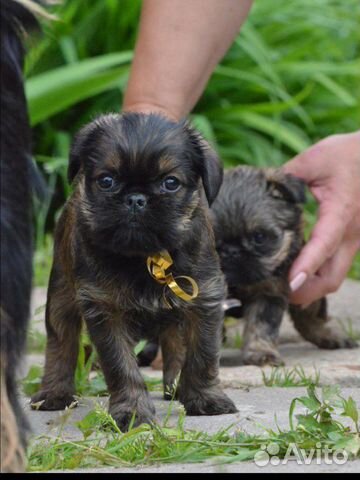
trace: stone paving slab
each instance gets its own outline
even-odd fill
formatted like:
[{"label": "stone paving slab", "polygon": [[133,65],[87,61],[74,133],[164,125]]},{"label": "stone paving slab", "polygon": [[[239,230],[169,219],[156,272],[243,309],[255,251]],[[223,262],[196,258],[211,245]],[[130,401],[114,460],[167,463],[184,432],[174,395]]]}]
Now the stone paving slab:
[{"label": "stone paving slab", "polygon": [[[264,428],[271,428],[276,430],[276,423],[281,428],[286,430],[289,426],[288,412],[292,398],[305,394],[305,388],[276,388],[260,387],[248,390],[234,389],[226,389],[227,393],[235,403],[239,411],[237,414],[231,415],[192,417],[185,418],[185,428],[205,431],[212,433],[232,425],[230,432],[239,429],[251,433],[262,433]],[[89,469],[83,470],[89,473],[93,471],[120,473],[131,472],[156,473],[169,472],[272,472],[276,473],[297,471],[316,472],[355,472],[360,470],[360,461],[349,461],[343,465],[326,465],[323,460],[322,464],[298,465],[295,461],[291,461],[286,465],[268,465],[264,467],[259,467],[253,462],[240,462],[230,465],[214,465],[214,461],[201,464],[172,464],[133,469],[125,468],[113,468]],[[43,412],[30,410],[27,398],[22,400],[32,427],[33,435],[47,434],[56,435],[59,428],[59,417],[64,414],[60,412]],[[79,407],[73,409],[62,432],[63,437],[70,440],[81,439],[83,435],[72,425],[76,421],[82,419],[99,399],[86,398],[81,401]],[[167,414],[169,403],[164,401],[159,392],[151,392],[155,404],[158,420],[161,424]],[[360,405],[360,389],[345,388],[341,391],[344,397],[352,396],[357,404]],[[174,401],[168,425],[176,425],[180,404]],[[101,402],[106,405],[107,399],[101,398]],[[296,411],[303,412],[304,408]]]}]

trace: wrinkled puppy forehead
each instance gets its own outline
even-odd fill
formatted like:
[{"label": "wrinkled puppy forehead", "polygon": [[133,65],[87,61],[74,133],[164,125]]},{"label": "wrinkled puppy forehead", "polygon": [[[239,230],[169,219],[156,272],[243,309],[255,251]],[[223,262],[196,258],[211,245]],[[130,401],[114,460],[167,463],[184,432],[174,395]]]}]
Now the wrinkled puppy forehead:
[{"label": "wrinkled puppy forehead", "polygon": [[226,212],[232,216],[236,211],[243,213],[243,209],[257,210],[259,207],[259,203],[268,201],[267,185],[267,181],[263,171],[250,167],[242,166],[235,168],[229,169],[225,171],[223,182],[218,196],[214,203],[214,209],[220,212]]},{"label": "wrinkled puppy forehead", "polygon": [[100,117],[96,120],[94,134],[96,138],[95,147],[92,153],[91,158],[96,166],[100,165],[112,169],[125,169],[130,175],[133,170],[140,170],[145,174],[149,171],[156,174],[160,169],[173,168],[177,164],[182,165],[191,156],[189,151],[190,145],[183,123],[172,122],[158,115],[146,115],[131,113],[125,113],[120,115],[113,114]]},{"label": "wrinkled puppy forehead", "polygon": [[304,187],[303,182],[296,178],[285,174],[281,169],[259,169],[248,166],[241,166],[226,171],[220,192],[213,206],[215,222],[220,230],[229,236],[234,235],[241,230],[251,230],[264,227],[289,228],[296,223],[301,212],[299,205],[304,199]]}]

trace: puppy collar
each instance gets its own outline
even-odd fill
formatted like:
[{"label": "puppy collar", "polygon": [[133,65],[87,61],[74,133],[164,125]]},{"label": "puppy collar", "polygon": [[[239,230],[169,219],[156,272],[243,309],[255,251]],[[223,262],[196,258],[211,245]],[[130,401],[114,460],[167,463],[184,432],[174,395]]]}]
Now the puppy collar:
[{"label": "puppy collar", "polygon": [[[158,283],[163,284],[170,288],[173,293],[184,301],[189,302],[197,297],[199,292],[198,286],[194,279],[188,276],[183,276],[173,277],[172,273],[166,273],[166,271],[173,263],[171,256],[167,250],[163,250],[157,254],[147,257],[147,267],[150,274]],[[192,293],[190,294],[184,291],[177,283],[176,279],[184,279],[192,286]]]}]

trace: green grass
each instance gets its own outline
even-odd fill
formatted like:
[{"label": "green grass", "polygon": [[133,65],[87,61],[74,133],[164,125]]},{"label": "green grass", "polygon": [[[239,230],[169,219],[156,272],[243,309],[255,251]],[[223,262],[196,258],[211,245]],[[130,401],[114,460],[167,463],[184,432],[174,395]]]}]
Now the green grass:
[{"label": "green grass", "polygon": [[350,338],[356,341],[360,341],[360,331],[358,328],[354,327],[352,319],[347,318],[349,319],[339,321],[341,327],[346,335]]},{"label": "green grass", "polygon": [[318,386],[320,381],[320,373],[316,370],[314,376],[307,375],[304,370],[301,366],[297,366],[290,369],[283,367],[273,367],[268,375],[265,371],[262,371],[263,381],[264,385],[268,387],[307,387],[311,385]]},{"label": "green grass", "polygon": [[357,253],[354,258],[353,263],[348,275],[351,278],[355,280],[360,280],[360,253]]},{"label": "green grass", "polygon": [[[233,425],[212,434],[185,428],[185,412],[181,406],[176,424],[170,425],[169,420],[173,404],[169,404],[168,412],[163,423],[144,424],[125,432],[121,432],[112,418],[99,403],[76,426],[82,433],[84,439],[75,441],[68,440],[62,434],[65,423],[71,419],[71,411],[67,411],[58,423],[59,427],[59,435],[55,437],[44,436],[33,439],[28,449],[28,471],[42,471],[102,467],[129,467],[175,463],[192,463],[209,461],[217,465],[250,460],[268,444],[277,444],[280,459],[284,457],[289,447],[294,444],[306,454],[312,449],[345,450],[350,459],[359,458],[360,448],[359,412],[354,401],[351,397],[344,399],[336,387],[323,388],[321,394],[311,385],[307,390],[307,395],[294,398],[289,407],[289,428],[276,430],[265,428],[262,434],[250,435]],[[301,405],[301,413],[296,413],[297,405]],[[347,427],[340,419],[347,419]]]}]

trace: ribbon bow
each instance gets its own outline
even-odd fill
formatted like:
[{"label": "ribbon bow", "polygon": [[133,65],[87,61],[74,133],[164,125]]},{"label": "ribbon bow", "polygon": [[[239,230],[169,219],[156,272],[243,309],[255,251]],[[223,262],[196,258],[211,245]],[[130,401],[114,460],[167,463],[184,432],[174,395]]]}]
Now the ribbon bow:
[{"label": "ribbon bow", "polygon": [[[189,302],[198,296],[199,290],[198,286],[194,279],[188,276],[179,276],[175,278],[173,277],[172,273],[166,273],[166,270],[174,263],[168,251],[164,250],[159,253],[147,258],[147,267],[150,274],[157,282],[168,286],[174,294],[185,301]],[[184,291],[175,280],[180,278],[185,280],[192,286],[192,293],[190,294]]]}]

